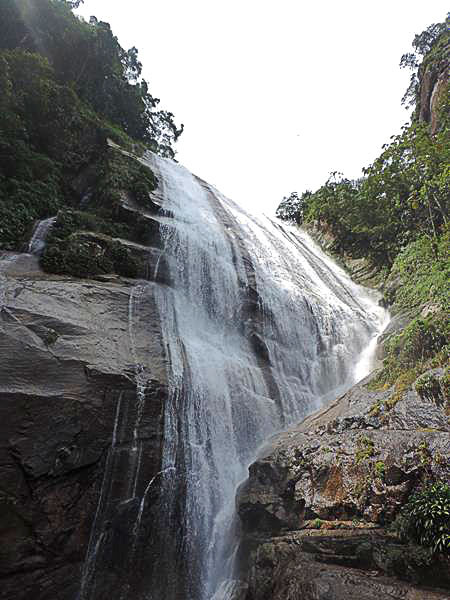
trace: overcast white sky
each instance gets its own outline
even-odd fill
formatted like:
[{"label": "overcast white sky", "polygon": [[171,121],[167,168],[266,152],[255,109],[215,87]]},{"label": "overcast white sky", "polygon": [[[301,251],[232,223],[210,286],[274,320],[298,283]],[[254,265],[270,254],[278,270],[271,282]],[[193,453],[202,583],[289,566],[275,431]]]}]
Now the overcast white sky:
[{"label": "overcast white sky", "polygon": [[161,99],[161,106],[173,112],[178,123],[184,122],[185,130],[177,145],[177,160],[239,203],[256,212],[273,213],[283,196],[293,191],[315,190],[326,180],[330,171],[337,170],[352,178],[360,176],[362,168],[374,160],[385,142],[408,120],[409,114],[401,105],[401,98],[409,82],[410,72],[398,68],[401,55],[410,50],[413,37],[432,23],[444,20],[448,7],[447,0],[291,0],[86,0],[78,12],[88,18],[91,14],[109,23],[123,47],[137,46],[151,93]]}]

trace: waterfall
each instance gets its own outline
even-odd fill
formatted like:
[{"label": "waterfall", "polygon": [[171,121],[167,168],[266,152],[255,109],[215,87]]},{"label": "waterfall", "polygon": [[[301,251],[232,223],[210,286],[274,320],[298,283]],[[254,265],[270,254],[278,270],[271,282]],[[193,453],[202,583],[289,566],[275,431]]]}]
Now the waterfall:
[{"label": "waterfall", "polygon": [[292,424],[350,386],[370,369],[370,354],[386,316],[371,293],[353,283],[344,272],[325,256],[305,233],[265,217],[252,216],[178,164],[148,153],[144,160],[159,178],[159,196],[164,212],[174,218],[161,218],[160,234],[170,271],[170,286],[157,286],[153,291],[160,315],[166,354],[170,356],[169,397],[165,408],[163,460],[160,475],[159,517],[154,526],[160,544],[156,565],[152,565],[154,578],[145,598],[149,600],[218,600],[226,598],[237,585],[233,581],[235,541],[234,505],[237,487],[246,478],[248,465],[257,457],[258,449],[270,436]]},{"label": "waterfall", "polygon": [[57,217],[51,217],[46,219],[38,221],[34,229],[33,234],[28,246],[28,253],[33,254],[38,256],[41,255],[45,247],[45,241],[49,231],[55,222]]}]

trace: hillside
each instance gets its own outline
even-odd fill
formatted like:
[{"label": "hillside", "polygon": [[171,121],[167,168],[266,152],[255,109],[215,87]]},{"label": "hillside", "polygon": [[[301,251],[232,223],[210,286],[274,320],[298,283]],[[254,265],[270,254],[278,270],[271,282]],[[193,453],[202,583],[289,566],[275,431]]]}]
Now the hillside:
[{"label": "hillside", "polygon": [[[253,216],[174,160],[174,145],[181,131],[170,112],[160,110],[144,79],[136,48],[123,50],[106,22],[79,20],[72,11],[81,0],[0,0],[0,483],[0,599],[5,600],[334,600],[448,600],[450,587],[449,522],[450,491],[449,318],[449,35],[444,24],[433,25],[414,39],[415,52],[401,58],[413,75],[404,100],[414,106],[411,122],[384,149],[358,182],[334,174],[319,190],[285,198],[277,214],[302,226],[306,232],[263,216]],[[382,367],[371,374],[377,346]],[[350,271],[351,277],[329,257],[330,253]],[[380,338],[389,308],[392,319]],[[313,242],[312,235],[325,247],[328,256]]]},{"label": "hillside", "polygon": [[[140,156],[148,148],[163,156],[174,157],[174,144],[183,130],[176,126],[172,113],[158,108],[159,100],[151,94],[147,83],[141,76],[142,68],[136,48],[123,50],[107,23],[91,18],[89,23],[73,15],[72,8],[80,3],[61,0],[4,0],[0,5],[0,248],[12,251],[22,250],[27,245],[37,220],[58,215],[41,262],[43,268],[49,272],[91,276],[112,271],[133,275],[144,267],[131,254],[130,247],[112,238],[126,239],[138,243],[146,240],[147,234],[136,212],[122,210],[123,198],[127,197],[131,205],[151,206],[148,195],[157,184],[148,170],[107,143],[109,139]],[[81,234],[86,231],[91,234],[89,240]]]}]

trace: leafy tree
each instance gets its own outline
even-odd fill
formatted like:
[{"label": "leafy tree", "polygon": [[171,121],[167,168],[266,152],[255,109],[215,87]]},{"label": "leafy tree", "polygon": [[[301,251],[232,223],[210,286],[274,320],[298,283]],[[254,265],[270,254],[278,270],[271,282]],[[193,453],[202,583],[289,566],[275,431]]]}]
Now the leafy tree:
[{"label": "leafy tree", "polygon": [[122,128],[128,135],[147,144],[156,152],[172,158],[174,154],[173,146],[184,128],[176,126],[172,112],[157,109],[160,100],[152,96],[146,82],[141,78],[142,68],[136,47],[124,51],[108,24],[93,17],[88,24],[72,14],[71,9],[80,3],[61,0],[2,0],[0,7],[0,48],[7,49],[19,48],[43,55],[52,67],[58,84],[70,86],[80,99],[88,104],[97,114]]},{"label": "leafy tree", "polygon": [[307,206],[308,200],[311,195],[311,191],[305,191],[299,198],[297,192],[292,192],[289,197],[284,197],[276,212],[277,217],[283,220],[295,221],[298,225],[302,223],[306,206]]},{"label": "leafy tree", "polygon": [[[432,135],[427,123],[420,123],[414,118],[410,124],[404,126],[400,135],[392,136],[390,143],[384,145],[382,153],[364,172],[364,177],[357,181],[348,180],[338,173],[332,173],[326,183],[313,193],[308,191],[303,203],[295,192],[283,200],[277,212],[278,216],[298,222],[314,222],[331,232],[334,238],[334,250],[339,253],[347,253],[356,258],[365,257],[378,266],[391,266],[399,252],[407,245],[422,235],[430,239],[434,248],[438,247],[438,239],[448,223],[450,191],[450,147],[449,142],[450,120],[448,82],[446,92],[442,94],[439,119],[440,129]],[[431,26],[413,40],[417,55],[404,55],[402,63],[418,64],[418,56],[423,55],[420,70],[427,64],[440,64],[447,59],[448,37],[444,23]]]},{"label": "leafy tree", "polygon": [[[79,3],[62,0],[1,0],[0,5],[0,247],[13,250],[22,248],[31,234],[33,222],[69,208],[77,208],[87,191],[91,201],[84,206],[99,219],[81,218],[74,227],[82,227],[89,223],[99,232],[105,230],[141,241],[149,235],[141,222],[121,223],[120,199],[125,190],[139,205],[148,206],[148,196],[157,181],[148,169],[139,169],[137,161],[127,161],[120,153],[113,161],[106,142],[108,137],[130,150],[136,151],[145,144],[154,151],[169,157],[174,157],[173,144],[182,131],[175,125],[172,113],[158,109],[159,100],[151,95],[147,83],[141,78],[142,68],[136,47],[124,51],[108,25],[93,18],[89,24],[74,16],[72,9]],[[55,260],[45,262],[45,267],[56,269],[69,262]],[[65,240],[59,244],[62,249],[73,247]],[[115,269],[120,261],[112,260]],[[77,233],[74,228],[68,236]]]}]

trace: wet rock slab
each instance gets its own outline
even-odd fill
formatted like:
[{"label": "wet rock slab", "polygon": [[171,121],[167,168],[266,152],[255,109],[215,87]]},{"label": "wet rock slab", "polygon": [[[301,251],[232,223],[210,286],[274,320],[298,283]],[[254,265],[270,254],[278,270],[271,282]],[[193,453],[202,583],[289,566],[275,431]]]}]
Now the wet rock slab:
[{"label": "wet rock slab", "polygon": [[[145,462],[136,485],[138,495],[160,467],[161,421],[166,388],[165,369],[160,334],[153,301],[151,283],[146,283],[146,293],[140,303],[139,318],[130,331],[129,318],[130,298],[138,282],[116,278],[109,281],[86,281],[47,275],[39,270],[35,257],[20,255],[2,275],[0,317],[0,527],[2,541],[0,552],[0,599],[72,600],[77,596],[85,557],[98,502],[119,403],[129,408],[122,416],[117,436],[125,453],[132,440],[136,401],[136,362],[152,366],[146,370],[147,400],[138,434],[145,451]],[[116,479],[113,483],[117,491],[127,483]]]}]

